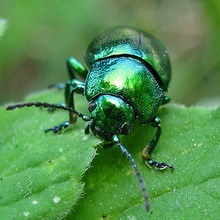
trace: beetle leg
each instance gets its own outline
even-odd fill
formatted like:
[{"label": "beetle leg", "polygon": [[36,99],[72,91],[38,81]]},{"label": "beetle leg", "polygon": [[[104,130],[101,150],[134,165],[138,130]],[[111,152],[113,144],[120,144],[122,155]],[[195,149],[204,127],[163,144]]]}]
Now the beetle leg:
[{"label": "beetle leg", "polygon": [[88,72],[84,66],[78,61],[74,58],[73,59],[72,57],[67,60],[67,67],[69,75],[71,80],[76,79],[76,75],[80,76],[83,79],[85,79]]},{"label": "beetle leg", "polygon": [[[65,90],[65,100],[66,106],[70,107],[74,109],[75,109],[74,98],[74,93],[75,93],[79,94],[84,95],[85,85],[86,84],[82,82],[74,79],[68,82],[67,82]],[[75,123],[77,119],[77,115],[75,113],[71,113],[70,111],[69,116],[69,120],[70,124],[74,124]]]},{"label": "beetle leg", "polygon": [[155,166],[154,167],[159,170],[163,170],[167,168],[170,168],[173,172],[174,168],[171,164],[170,164],[162,162],[158,162],[151,159],[149,155],[150,155],[155,148],[159,140],[162,130],[160,123],[160,119],[159,117],[155,117],[152,121],[151,124],[152,126],[157,128],[157,131],[155,135],[148,145],[143,149],[142,154],[141,154],[143,159],[144,159],[147,166],[151,167]]},{"label": "beetle leg", "polygon": [[[78,61],[74,58],[70,57],[67,61],[67,69],[69,74],[70,80],[76,79],[76,75],[77,75],[83,79],[85,79],[87,75],[88,72],[84,66]],[[56,90],[61,90],[65,89],[66,85],[66,83],[59,83],[57,84],[53,84],[49,85],[49,88],[58,89]]]},{"label": "beetle leg", "polygon": [[[72,80],[71,80],[66,83],[65,92],[65,106],[75,109],[74,100],[74,93],[80,94],[84,95],[85,84],[82,82],[74,79]],[[63,128],[67,128],[72,124],[74,124],[77,120],[77,114],[73,112],[69,112],[69,121],[66,121],[52,128],[46,129],[45,132],[53,131],[51,132],[56,133],[57,133],[63,129]]]},{"label": "beetle leg", "polygon": [[62,130],[64,128],[70,127],[69,126],[69,122],[67,121],[65,122],[64,122],[52,128],[46,129],[45,128],[45,133],[49,132],[50,131],[51,131],[55,134]]}]

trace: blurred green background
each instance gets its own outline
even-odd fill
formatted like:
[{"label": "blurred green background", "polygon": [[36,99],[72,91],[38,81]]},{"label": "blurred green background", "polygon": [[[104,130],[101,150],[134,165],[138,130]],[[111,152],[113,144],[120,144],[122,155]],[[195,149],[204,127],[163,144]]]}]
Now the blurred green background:
[{"label": "blurred green background", "polygon": [[105,29],[118,25],[127,25],[142,29],[155,35],[164,43],[168,50],[171,58],[173,75],[169,93],[173,101],[188,105],[207,102],[204,100],[219,100],[220,88],[219,84],[220,78],[220,1],[216,0],[209,1],[193,0],[178,1],[174,0],[142,0],[138,1],[114,0],[109,1],[97,0],[86,0],[76,1],[72,0],[58,1],[48,1],[42,0],[34,1],[24,0],[18,1],[0,0],[0,17],[7,20],[7,28],[4,34],[0,39],[0,104],[11,101],[21,101],[26,94],[44,89],[52,83],[65,82],[68,78],[65,63],[68,57],[73,56],[82,62],[87,47],[92,38]]}]

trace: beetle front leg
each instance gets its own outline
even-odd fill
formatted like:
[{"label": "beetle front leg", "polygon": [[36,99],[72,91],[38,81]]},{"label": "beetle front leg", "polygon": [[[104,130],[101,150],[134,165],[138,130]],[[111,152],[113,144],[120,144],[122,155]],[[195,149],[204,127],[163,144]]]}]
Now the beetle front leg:
[{"label": "beetle front leg", "polygon": [[74,58],[73,59],[72,57],[67,60],[67,67],[69,75],[71,80],[76,79],[76,75],[80,76],[83,79],[85,79],[87,75],[88,72],[84,66],[78,61]]},{"label": "beetle front leg", "polygon": [[[85,84],[83,82],[73,79],[75,80],[71,80],[66,83],[65,92],[65,106],[75,109],[74,100],[74,93],[84,95]],[[69,112],[69,121],[66,121],[52,128],[46,129],[45,132],[53,131],[51,132],[56,133],[57,133],[63,129],[63,128],[67,128],[72,124],[76,123],[77,119],[77,115],[75,113],[71,112]]]},{"label": "beetle front leg", "polygon": [[162,162],[158,162],[150,158],[150,155],[155,148],[159,140],[162,130],[160,123],[160,119],[159,117],[155,117],[152,121],[151,124],[152,126],[157,128],[157,131],[155,135],[148,145],[143,149],[142,154],[141,154],[143,159],[144,159],[147,166],[151,167],[155,166],[154,167],[159,170],[163,170],[167,168],[170,168],[173,172],[174,168],[171,164],[170,164]]},{"label": "beetle front leg", "polygon": [[[67,68],[69,75],[71,81],[75,80],[77,77],[75,76],[78,76],[83,79],[85,79],[87,75],[88,72],[86,68],[78,61],[74,58],[70,57],[66,62]],[[57,84],[53,84],[48,87],[56,89],[61,90],[66,88],[66,83],[59,83]]]}]

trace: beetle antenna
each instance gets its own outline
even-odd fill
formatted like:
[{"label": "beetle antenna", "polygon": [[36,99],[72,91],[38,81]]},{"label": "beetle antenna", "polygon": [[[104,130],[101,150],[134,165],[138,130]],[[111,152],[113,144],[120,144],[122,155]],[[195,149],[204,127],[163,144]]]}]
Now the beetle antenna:
[{"label": "beetle antenna", "polygon": [[13,110],[17,108],[29,107],[36,106],[34,107],[39,107],[55,109],[59,109],[71,112],[71,113],[75,113],[78,116],[82,118],[83,118],[83,120],[87,121],[91,120],[91,117],[89,116],[87,116],[81,113],[70,107],[65,106],[57,104],[52,104],[45,102],[25,102],[27,103],[23,102],[25,103],[19,103],[10,105],[5,109],[8,110]]},{"label": "beetle antenna", "polygon": [[134,159],[128,151],[120,142],[118,139],[118,138],[115,134],[114,139],[114,141],[116,145],[120,148],[122,152],[129,160],[131,164],[135,174],[136,175],[142,191],[144,200],[145,200],[145,207],[148,212],[150,210],[150,206],[149,199],[145,183],[144,182],[143,178],[140,172],[137,167],[137,165]]}]

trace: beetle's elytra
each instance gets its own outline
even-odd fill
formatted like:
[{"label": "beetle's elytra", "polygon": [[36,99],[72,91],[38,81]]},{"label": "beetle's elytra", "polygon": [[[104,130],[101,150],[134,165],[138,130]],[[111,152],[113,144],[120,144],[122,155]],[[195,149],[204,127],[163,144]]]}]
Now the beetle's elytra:
[{"label": "beetle's elytra", "polygon": [[[103,139],[103,147],[108,148],[116,144],[129,159],[140,184],[146,204],[146,210],[150,208],[145,185],[142,177],[132,156],[120,142],[118,138],[119,134],[125,135],[130,132],[136,119],[142,124],[148,123],[157,129],[156,134],[142,152],[142,156],[146,164],[151,167],[153,166],[160,170],[167,168],[173,169],[173,165],[166,163],[162,163],[152,160],[149,156],[157,144],[162,130],[160,124],[160,120],[156,115],[158,108],[170,100],[166,95],[170,80],[171,72],[169,58],[166,50],[159,40],[143,31],[137,29],[125,27],[118,27],[109,30],[99,35],[90,43],[85,56],[85,61],[88,67],[88,71],[83,65],[73,58],[68,59],[67,64],[70,80],[66,83],[61,83],[54,86],[56,88],[65,89],[65,106],[39,102],[20,103],[8,106],[7,110],[28,106],[32,106],[67,110],[69,113],[69,120],[44,131],[56,133],[72,124],[76,123],[77,116],[88,122],[84,131],[87,135],[90,130],[96,135]],[[74,104],[74,93],[83,95],[88,102],[88,108],[91,115],[85,115],[77,111]],[[86,80],[83,82],[76,79],[77,75]]]}]

